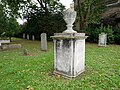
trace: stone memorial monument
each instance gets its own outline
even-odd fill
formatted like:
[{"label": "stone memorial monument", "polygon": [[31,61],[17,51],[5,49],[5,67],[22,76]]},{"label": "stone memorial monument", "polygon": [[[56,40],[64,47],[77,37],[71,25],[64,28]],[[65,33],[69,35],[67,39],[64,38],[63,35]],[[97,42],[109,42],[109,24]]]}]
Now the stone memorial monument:
[{"label": "stone memorial monument", "polygon": [[107,34],[103,33],[102,33],[100,34],[99,35],[99,41],[98,46],[101,46],[106,47],[107,39]]},{"label": "stone memorial monument", "polygon": [[53,37],[52,35],[51,38],[53,38],[54,44],[54,74],[58,74],[72,78],[72,77],[76,77],[77,76],[85,70],[85,39],[88,37],[84,35],[86,34],[84,33],[78,33],[72,29],[74,21],[75,21],[76,17],[76,11],[74,11],[74,7],[73,5],[75,4],[71,4],[69,9],[66,10],[63,15],[64,15],[64,19],[67,24],[66,27],[67,25],[67,30],[63,31],[63,33],[55,33]]},{"label": "stone memorial monument", "polygon": [[46,33],[42,33],[41,36],[41,50],[43,51],[47,51],[47,37]]}]

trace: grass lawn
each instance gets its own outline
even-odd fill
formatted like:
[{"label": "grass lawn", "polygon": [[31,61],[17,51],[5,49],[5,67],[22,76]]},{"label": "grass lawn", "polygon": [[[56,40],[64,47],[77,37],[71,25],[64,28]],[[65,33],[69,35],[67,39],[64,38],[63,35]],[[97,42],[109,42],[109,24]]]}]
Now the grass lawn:
[{"label": "grass lawn", "polygon": [[[23,48],[19,49],[0,51],[0,90],[120,90],[120,45],[108,45],[106,48],[102,47],[98,47],[97,44],[93,44],[87,43],[86,46],[86,71],[80,75],[76,78],[72,79],[73,80],[62,78],[64,77],[59,77],[52,74],[53,70],[54,57],[53,46],[53,42],[49,42],[48,44],[48,48],[49,48],[48,52],[44,52],[40,50],[40,41],[34,41],[19,39],[14,39],[14,42],[21,43]],[[23,53],[23,49],[28,49],[30,56],[24,56]]]}]

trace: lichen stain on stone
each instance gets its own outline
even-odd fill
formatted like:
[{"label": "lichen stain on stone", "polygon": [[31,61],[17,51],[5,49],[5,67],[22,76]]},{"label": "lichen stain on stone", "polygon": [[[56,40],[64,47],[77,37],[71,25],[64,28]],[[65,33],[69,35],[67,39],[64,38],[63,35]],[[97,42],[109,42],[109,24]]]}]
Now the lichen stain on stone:
[{"label": "lichen stain on stone", "polygon": [[63,48],[69,48],[71,44],[70,45],[70,40],[64,40],[63,43]]}]

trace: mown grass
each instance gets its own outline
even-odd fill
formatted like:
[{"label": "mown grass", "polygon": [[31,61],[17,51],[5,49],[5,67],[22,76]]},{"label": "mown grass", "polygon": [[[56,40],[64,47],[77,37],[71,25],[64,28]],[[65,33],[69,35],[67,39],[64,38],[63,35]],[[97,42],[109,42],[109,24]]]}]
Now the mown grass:
[{"label": "mown grass", "polygon": [[[120,45],[109,45],[105,48],[101,47],[98,47],[97,44],[93,44],[87,43],[86,46],[86,71],[80,75],[76,78],[72,79],[64,79],[66,78],[56,76],[52,74],[53,70],[54,56],[53,47],[53,43],[51,42],[48,43],[48,51],[46,52],[40,50],[40,41],[34,41],[19,39],[14,39],[14,42],[21,43],[23,48],[19,49],[0,51],[0,90],[120,90]],[[28,49],[28,50],[30,54],[29,56],[24,56],[23,51],[23,49]]]}]

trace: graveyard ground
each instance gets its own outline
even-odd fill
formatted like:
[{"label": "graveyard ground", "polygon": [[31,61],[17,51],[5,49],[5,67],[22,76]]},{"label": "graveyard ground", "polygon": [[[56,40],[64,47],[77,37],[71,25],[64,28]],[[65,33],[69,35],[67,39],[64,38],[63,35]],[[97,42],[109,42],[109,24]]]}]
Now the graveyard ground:
[{"label": "graveyard ground", "polygon": [[[48,51],[46,52],[40,50],[40,42],[38,41],[34,41],[19,39],[15,39],[14,37],[14,42],[11,43],[19,43],[23,44],[21,49],[0,51],[0,90],[119,90],[120,88],[120,45],[108,45],[106,48],[102,47],[98,47],[97,44],[93,44],[89,43],[86,44],[86,71],[80,75],[76,78],[72,79],[67,79],[60,76],[56,76],[52,74],[53,70],[54,57],[53,50],[53,43],[51,42],[48,43]],[[23,49],[27,49],[29,51],[29,55],[25,56],[23,53]]]}]

